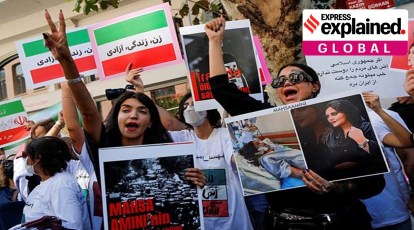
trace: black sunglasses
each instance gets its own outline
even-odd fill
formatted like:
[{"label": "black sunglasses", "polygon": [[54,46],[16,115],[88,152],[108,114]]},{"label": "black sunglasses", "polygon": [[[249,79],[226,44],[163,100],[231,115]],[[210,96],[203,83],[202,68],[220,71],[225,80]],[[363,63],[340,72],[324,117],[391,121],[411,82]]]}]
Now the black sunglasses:
[{"label": "black sunglasses", "polygon": [[297,84],[302,82],[305,81],[312,82],[313,80],[311,76],[310,76],[306,73],[302,71],[294,71],[296,72],[291,72],[287,77],[284,75],[282,75],[273,79],[271,83],[271,86],[274,88],[278,88],[283,87],[287,79],[289,82],[293,84]]}]

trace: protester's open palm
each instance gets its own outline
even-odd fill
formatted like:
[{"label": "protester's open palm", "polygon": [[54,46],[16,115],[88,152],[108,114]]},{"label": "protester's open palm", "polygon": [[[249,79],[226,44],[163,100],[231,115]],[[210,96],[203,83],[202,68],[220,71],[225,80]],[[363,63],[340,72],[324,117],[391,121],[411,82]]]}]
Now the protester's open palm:
[{"label": "protester's open palm", "polygon": [[125,79],[126,81],[134,86],[137,92],[143,93],[144,91],[144,86],[140,73],[144,70],[141,68],[132,69],[133,65],[132,63],[129,63],[127,67],[126,66],[125,75],[126,73]]},{"label": "protester's open palm", "polygon": [[45,11],[45,17],[50,29],[51,33],[43,33],[45,45],[51,52],[53,54],[54,58],[60,62],[66,60],[70,60],[72,59],[68,45],[66,35],[66,27],[64,18],[63,13],[61,10],[59,13],[59,30],[57,30],[56,26],[53,22],[49,13],[46,9]]}]

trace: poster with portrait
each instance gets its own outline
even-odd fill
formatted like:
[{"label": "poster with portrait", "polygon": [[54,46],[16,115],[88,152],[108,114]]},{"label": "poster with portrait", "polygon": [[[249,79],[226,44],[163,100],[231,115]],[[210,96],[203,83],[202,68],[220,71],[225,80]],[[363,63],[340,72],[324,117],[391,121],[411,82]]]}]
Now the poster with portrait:
[{"label": "poster with portrait", "polygon": [[172,143],[170,144],[147,145],[124,147],[105,148],[99,149],[99,159],[104,217],[103,217],[105,229],[170,229],[178,230],[191,229],[203,229],[203,222],[200,196],[200,192],[195,185],[183,179],[183,174],[187,168],[194,168],[195,143]]},{"label": "poster with portrait", "polygon": [[[228,74],[229,81],[233,83],[242,91],[248,93],[257,100],[263,101],[261,82],[259,68],[259,60],[255,48],[250,22],[249,20],[240,20],[236,21],[227,21],[224,36],[222,40],[223,56],[226,70]],[[198,25],[194,26],[180,27],[181,40],[184,51],[185,59],[189,74],[189,80],[196,110],[204,110],[220,108],[219,103],[214,100],[208,80],[210,76],[209,69],[208,38],[204,29],[204,25]]]},{"label": "poster with portrait", "polygon": [[303,169],[310,169],[329,181],[337,181],[386,173],[389,171],[385,158],[372,126],[361,94],[348,92],[273,108],[226,119],[226,123],[233,141],[233,146],[240,179],[245,196],[306,186],[301,178]]},{"label": "poster with portrait", "polygon": [[390,69],[399,72],[403,72],[405,75],[405,72],[409,69],[414,66],[414,18],[410,18],[408,24],[408,38],[407,51],[407,55],[399,56],[392,56],[391,58],[390,65]]}]

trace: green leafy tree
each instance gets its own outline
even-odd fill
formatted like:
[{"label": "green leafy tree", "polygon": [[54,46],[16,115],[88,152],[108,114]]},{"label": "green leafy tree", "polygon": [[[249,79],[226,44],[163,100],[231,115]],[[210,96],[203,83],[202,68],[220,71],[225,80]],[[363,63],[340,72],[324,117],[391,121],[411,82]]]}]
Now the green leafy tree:
[{"label": "green leafy tree", "polygon": [[[67,1],[75,1],[74,11],[78,12],[82,12],[86,15],[93,11],[98,12],[99,9],[104,10],[108,9],[109,7],[118,8],[120,0],[64,0]],[[208,12],[216,17],[222,13],[222,9],[221,5],[219,1],[215,1],[211,3],[207,0],[199,0],[197,1],[189,0],[185,2],[192,2],[193,4],[191,11],[191,15],[195,16],[192,21],[193,25],[200,24],[200,15],[202,15],[200,10],[203,10],[204,12]],[[188,3],[184,3],[178,13],[175,15],[179,15],[182,17],[189,15],[190,9]],[[171,0],[162,0],[163,3],[168,2],[171,6]]]}]

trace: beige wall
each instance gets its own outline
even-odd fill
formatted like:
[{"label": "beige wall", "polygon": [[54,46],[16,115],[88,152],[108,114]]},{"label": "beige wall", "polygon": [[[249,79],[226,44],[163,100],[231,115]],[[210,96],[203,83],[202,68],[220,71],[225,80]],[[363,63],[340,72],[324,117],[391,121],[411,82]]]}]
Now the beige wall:
[{"label": "beige wall", "polygon": [[[15,41],[41,35],[40,34],[49,30],[44,18],[44,12],[43,10],[9,22],[0,24],[0,56],[0,62],[17,53],[15,46]],[[63,3],[48,9],[55,22],[59,11],[61,8],[65,16],[67,27],[70,28],[90,25],[120,16],[161,3],[163,1],[147,0],[125,0],[120,3],[119,9],[111,9],[97,13],[93,12],[86,16],[81,13],[73,12],[74,1]],[[176,81],[180,83],[186,80],[187,71],[184,62],[155,70],[146,71],[141,75],[145,85],[153,89],[163,86],[167,81],[169,85],[175,85]],[[34,112],[52,105],[60,101],[60,90],[54,90],[54,86],[49,86],[46,90],[42,90],[33,93],[33,90],[27,90],[28,94],[19,95],[22,99],[25,107],[28,112]],[[103,100],[105,88],[123,88],[127,83],[121,78],[102,81],[98,81],[87,84],[92,96],[99,101]],[[14,94],[12,74],[12,65],[20,62],[17,58],[4,67],[6,75],[7,89],[8,98],[14,98]],[[104,103],[103,110],[103,114],[107,115],[108,109],[108,103]],[[172,3],[181,4],[181,0],[174,0]],[[171,7],[174,9],[178,9],[180,5]],[[178,10],[173,10],[172,12],[173,16]],[[22,7],[24,7],[24,1],[22,1]]]}]

